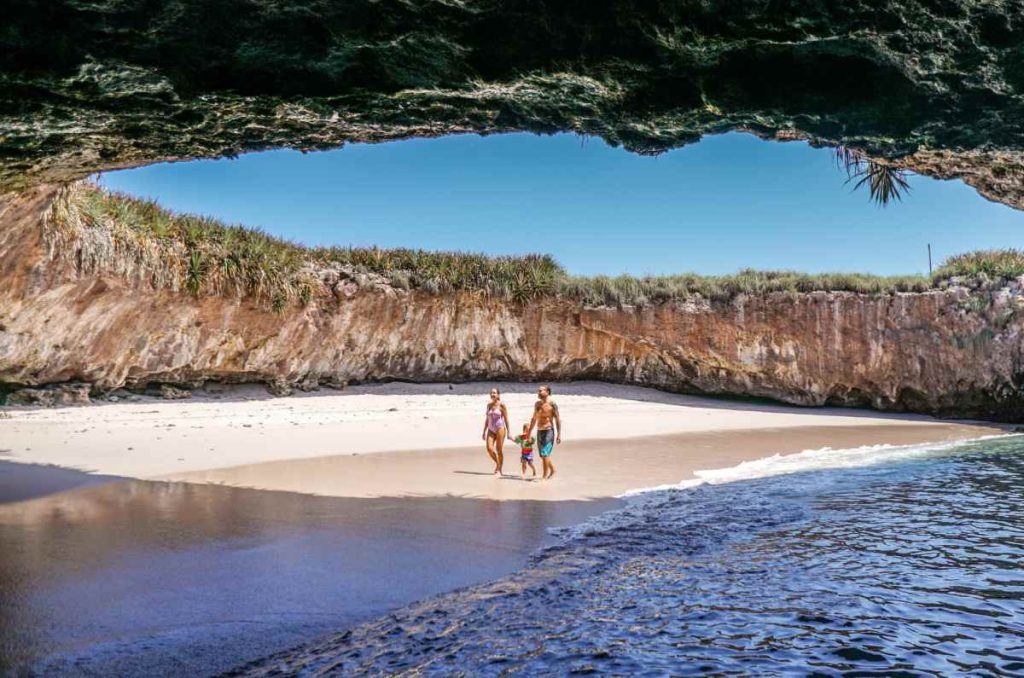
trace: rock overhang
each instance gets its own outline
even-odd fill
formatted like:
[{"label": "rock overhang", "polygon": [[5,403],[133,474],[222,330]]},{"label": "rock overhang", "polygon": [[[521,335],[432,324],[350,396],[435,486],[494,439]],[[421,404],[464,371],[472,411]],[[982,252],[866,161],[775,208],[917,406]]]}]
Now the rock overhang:
[{"label": "rock overhang", "polygon": [[0,189],[17,190],[39,183],[75,179],[96,171],[169,160],[227,156],[267,148],[327,149],[345,144],[458,133],[571,132],[597,136],[634,152],[657,153],[693,142],[706,135],[739,129],[772,139],[806,139],[820,145],[846,145],[886,162],[941,178],[961,178],[991,199],[1024,208],[1024,1],[921,0],[896,3],[870,0],[737,2],[474,0],[183,0],[157,4],[146,0],[29,0],[10,8],[0,43]]}]

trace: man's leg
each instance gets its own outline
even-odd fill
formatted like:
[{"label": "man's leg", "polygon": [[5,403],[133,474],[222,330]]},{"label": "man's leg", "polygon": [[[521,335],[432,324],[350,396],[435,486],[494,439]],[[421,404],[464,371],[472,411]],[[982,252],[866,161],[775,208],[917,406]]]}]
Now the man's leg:
[{"label": "man's leg", "polygon": [[547,479],[548,475],[549,461],[549,457],[554,443],[553,432],[550,428],[538,431],[538,449],[541,457],[543,468],[543,478]]}]

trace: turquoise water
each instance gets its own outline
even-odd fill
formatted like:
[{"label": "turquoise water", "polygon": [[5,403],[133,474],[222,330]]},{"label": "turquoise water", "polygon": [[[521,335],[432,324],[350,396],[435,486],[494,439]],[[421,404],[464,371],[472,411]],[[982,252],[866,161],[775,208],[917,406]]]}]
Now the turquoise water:
[{"label": "turquoise water", "polygon": [[528,565],[510,578],[433,598],[306,649],[286,653],[248,668],[262,670],[276,665],[334,674],[406,672],[429,675],[526,675],[580,673],[655,675],[675,673],[834,675],[945,675],[968,672],[984,676],[1024,672],[1024,437],[1014,436],[942,448],[865,449],[861,454],[818,452],[819,466],[848,466],[800,472],[640,495],[627,509],[611,512],[562,534],[561,542],[536,554]]}]

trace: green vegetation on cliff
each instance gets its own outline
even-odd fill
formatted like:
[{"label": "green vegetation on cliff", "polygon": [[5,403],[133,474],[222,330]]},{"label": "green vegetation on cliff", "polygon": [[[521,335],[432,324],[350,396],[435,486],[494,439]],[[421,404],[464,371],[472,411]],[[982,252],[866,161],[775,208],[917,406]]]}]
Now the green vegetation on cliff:
[{"label": "green vegetation on cliff", "polygon": [[1014,279],[1024,274],[1024,251],[1013,249],[1004,250],[987,250],[970,252],[952,256],[945,261],[935,273],[936,280],[946,280],[955,277],[975,279],[984,278],[994,281]]},{"label": "green vegetation on cliff", "polygon": [[764,294],[776,292],[801,293],[820,291],[840,291],[867,294],[884,294],[927,291],[932,285],[928,278],[920,276],[881,276],[857,273],[835,273],[811,274],[788,271],[767,271],[744,269],[734,274],[714,276],[689,273],[676,275],[635,277],[627,275],[616,276],[566,277],[559,287],[559,295],[580,301],[586,305],[645,305],[684,301],[699,297],[715,301],[728,301],[740,294]]},{"label": "green vegetation on cliff", "polygon": [[88,272],[110,271],[145,281],[157,288],[184,291],[196,296],[227,295],[249,298],[279,310],[292,303],[306,304],[315,296],[330,295],[339,279],[351,280],[353,285],[378,284],[402,290],[417,290],[431,293],[474,292],[519,302],[545,297],[567,298],[591,306],[652,305],[701,299],[724,302],[744,293],[843,291],[870,294],[925,291],[948,285],[954,277],[995,282],[1024,275],[1024,252],[1012,250],[968,253],[950,258],[932,276],[882,276],[854,273],[807,274],[789,271],[759,271],[746,269],[732,275],[710,276],[691,274],[639,277],[571,276],[548,255],[490,257],[482,254],[377,248],[306,248],[255,229],[228,225],[208,217],[173,213],[150,201],[112,192],[85,182],[69,185],[56,200],[51,214],[52,237],[60,238],[62,250],[76,248],[78,265]]}]

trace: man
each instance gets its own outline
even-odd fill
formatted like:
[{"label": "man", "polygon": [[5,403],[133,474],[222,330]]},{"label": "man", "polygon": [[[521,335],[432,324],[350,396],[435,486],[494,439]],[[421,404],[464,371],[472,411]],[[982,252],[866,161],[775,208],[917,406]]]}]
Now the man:
[{"label": "man", "polygon": [[537,444],[543,467],[542,479],[551,479],[555,473],[555,468],[551,460],[551,455],[555,444],[560,444],[562,427],[558,407],[554,401],[550,399],[551,390],[549,386],[543,385],[538,388],[538,400],[535,404],[534,414],[527,432],[527,438],[535,425],[537,429]]}]

